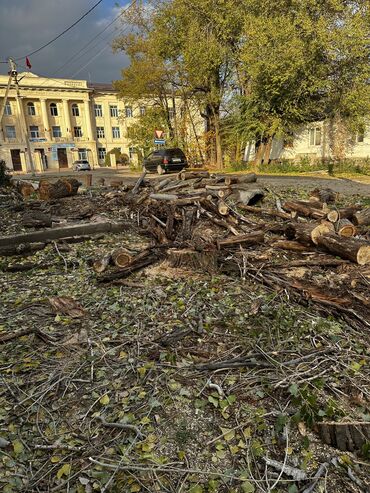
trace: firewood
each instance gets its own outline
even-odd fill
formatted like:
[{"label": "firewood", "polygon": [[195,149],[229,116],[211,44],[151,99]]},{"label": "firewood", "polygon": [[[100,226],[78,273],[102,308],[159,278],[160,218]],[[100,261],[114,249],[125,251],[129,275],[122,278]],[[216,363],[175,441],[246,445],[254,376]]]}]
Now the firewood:
[{"label": "firewood", "polygon": [[218,206],[218,211],[220,215],[225,216],[229,213],[229,209],[227,205],[222,201],[220,200],[218,203],[217,208]]},{"label": "firewood", "polygon": [[326,218],[329,222],[336,223],[339,219],[340,215],[338,210],[332,210],[328,212]]},{"label": "firewood", "polygon": [[286,211],[293,212],[297,212],[299,216],[309,217],[315,219],[321,219],[325,218],[327,214],[322,209],[322,205],[321,203],[298,201],[287,201],[283,203],[283,207]]},{"label": "firewood", "polygon": [[147,173],[147,172],[145,169],[142,174],[140,176],[131,192],[134,196],[137,193],[141,185],[142,187],[144,180]]},{"label": "firewood", "polygon": [[31,254],[34,252],[44,249],[46,246],[46,242],[32,242],[30,243],[27,242],[23,243],[16,243],[0,246],[0,256],[6,256],[21,255],[26,256]]},{"label": "firewood", "polygon": [[76,195],[81,184],[79,181],[73,178],[63,178],[54,183],[52,183],[46,180],[40,180],[38,191],[38,195],[40,200],[44,200],[48,201],[54,199],[59,199],[64,197],[68,197]]},{"label": "firewood", "polygon": [[171,183],[173,181],[169,178],[165,178],[167,179],[161,180],[154,186],[154,190],[157,191],[161,190]]},{"label": "firewood", "polygon": [[183,171],[178,174],[178,178],[182,180],[187,180],[195,178],[208,178],[211,176],[210,175],[208,171]]},{"label": "firewood", "polygon": [[283,240],[279,240],[272,243],[271,244],[272,247],[284,250],[299,252],[305,252],[310,251],[313,249],[296,241]]},{"label": "firewood", "polygon": [[180,250],[176,249],[168,249],[168,259],[169,263],[172,267],[179,268],[184,268],[204,271],[209,273],[213,273],[217,271],[217,253],[214,251],[206,251],[200,252],[189,248]]},{"label": "firewood", "polygon": [[370,207],[368,207],[358,212],[354,215],[354,220],[356,225],[362,226],[366,226],[370,225]]},{"label": "firewood", "polygon": [[229,187],[222,186],[218,185],[206,185],[205,187],[208,193],[213,196],[216,197],[221,198],[225,198],[229,193],[230,195],[230,191]]},{"label": "firewood", "polygon": [[348,237],[352,237],[356,235],[357,234],[357,230],[355,226],[347,219],[340,219],[336,224],[336,229],[337,233],[341,236]]},{"label": "firewood", "polygon": [[354,218],[355,214],[359,211],[359,207],[357,206],[352,206],[350,207],[338,209],[334,209],[328,212],[327,215],[327,219],[331,222],[335,223],[341,219],[349,219],[350,221],[354,220]]},{"label": "firewood", "polygon": [[175,206],[180,206],[193,205],[199,202],[202,203],[205,199],[206,201],[206,197],[202,195],[193,195],[195,196],[176,198],[178,199],[171,200],[171,204]]},{"label": "firewood", "polygon": [[108,254],[98,259],[93,262],[93,268],[96,273],[101,273],[105,271],[110,263],[111,259],[111,254]]},{"label": "firewood", "polygon": [[115,188],[120,188],[123,184],[123,180],[111,180],[110,183],[110,187]]},{"label": "firewood", "polygon": [[225,185],[237,184],[238,183],[253,183],[257,181],[257,175],[254,173],[251,173],[243,175],[231,176],[227,175],[225,178]]},{"label": "firewood", "polygon": [[272,209],[268,209],[254,206],[250,206],[242,204],[238,204],[238,209],[240,209],[249,212],[262,215],[267,215],[284,219],[291,219],[291,215],[285,212],[280,212]]},{"label": "firewood", "polygon": [[336,201],[337,195],[332,189],[328,188],[324,189],[320,189],[316,188],[310,194],[310,200],[314,200],[326,203],[333,203]]},{"label": "firewood", "polygon": [[22,180],[14,180],[13,183],[17,190],[22,196],[24,198],[28,198],[36,192],[36,190],[33,185],[29,182]]},{"label": "firewood", "polygon": [[165,187],[162,189],[162,193],[166,193],[174,190],[178,190],[184,188],[191,187],[193,184],[195,180],[185,180],[187,181],[176,180],[169,185]]},{"label": "firewood", "polygon": [[31,212],[24,214],[22,219],[22,223],[24,227],[36,227],[34,228],[43,227],[51,227],[52,225],[52,219],[50,214],[46,214],[38,211],[39,212]]},{"label": "firewood", "polygon": [[160,201],[171,201],[175,200],[179,198],[178,195],[172,194],[156,193],[152,193],[149,195],[150,199]]},{"label": "firewood", "polygon": [[161,256],[157,253],[152,251],[152,249],[147,249],[135,256],[130,264],[123,268],[114,272],[101,275],[97,277],[97,281],[101,283],[105,283],[114,281],[120,279],[126,278],[134,272],[139,270],[157,261]]},{"label": "firewood", "polygon": [[316,424],[316,428],[321,439],[328,445],[335,447],[342,451],[348,451],[352,452],[357,451],[361,451],[364,445],[370,441],[370,422],[321,422]]},{"label": "firewood", "polygon": [[111,255],[112,260],[115,265],[120,268],[124,268],[125,267],[132,262],[133,258],[132,254],[128,250],[123,248],[119,248],[119,249],[114,250]]},{"label": "firewood", "polygon": [[217,245],[218,249],[226,248],[232,246],[243,244],[244,245],[250,245],[259,244],[264,242],[264,231],[255,231],[255,232],[247,234],[237,236],[230,238],[219,240],[217,241]]},{"label": "firewood", "polygon": [[318,245],[317,241],[318,237],[324,234],[330,233],[335,231],[334,225],[329,222],[324,222],[318,225],[316,224],[309,224],[295,223],[289,224],[285,231],[286,237],[290,240],[296,240],[301,243],[308,244],[313,244]]},{"label": "firewood", "polygon": [[366,265],[370,263],[370,243],[353,238],[340,237],[334,234],[326,234],[317,238],[317,244],[324,249],[333,254],[340,257],[351,261],[360,265]]}]

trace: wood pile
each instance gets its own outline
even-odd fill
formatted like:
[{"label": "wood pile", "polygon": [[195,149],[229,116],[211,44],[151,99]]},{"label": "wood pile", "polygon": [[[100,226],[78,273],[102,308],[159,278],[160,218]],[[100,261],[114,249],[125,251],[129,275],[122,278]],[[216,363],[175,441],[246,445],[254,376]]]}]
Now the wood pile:
[{"label": "wood pile", "polygon": [[[266,191],[255,186],[257,178],[254,174],[236,176],[222,175],[211,175],[207,172],[191,172],[180,172],[175,179],[166,177],[153,184],[144,180],[145,172],[134,188],[126,192],[123,201],[131,209],[131,216],[154,240],[153,247],[136,255],[132,252],[124,254],[121,266],[115,259],[114,252],[96,260],[94,266],[100,282],[108,282],[122,278],[143,267],[164,258],[174,267],[188,267],[213,273],[229,254],[252,248],[257,251],[262,245],[269,248],[297,252],[316,252],[321,255],[325,252],[333,256],[361,265],[370,265],[370,244],[368,236],[368,226],[370,222],[369,207],[362,210],[358,207],[336,208],[337,194],[329,189],[313,191],[309,200],[287,200],[276,208],[260,206]],[[114,263],[116,267],[113,272],[104,273]],[[108,195],[112,201],[112,191]],[[261,217],[258,222],[255,215]]]},{"label": "wood pile", "polygon": [[54,182],[43,179],[38,182],[33,182],[17,179],[12,181],[13,186],[20,194],[23,198],[28,199],[34,196],[38,197],[41,200],[48,201],[76,195],[81,184],[76,178],[62,178]]}]

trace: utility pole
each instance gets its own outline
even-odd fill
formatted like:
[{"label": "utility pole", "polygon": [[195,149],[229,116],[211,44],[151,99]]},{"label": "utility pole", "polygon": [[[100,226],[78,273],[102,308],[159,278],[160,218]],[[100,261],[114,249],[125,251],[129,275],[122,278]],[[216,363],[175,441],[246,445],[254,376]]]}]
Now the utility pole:
[{"label": "utility pole", "polygon": [[26,143],[27,147],[27,151],[29,163],[31,170],[32,175],[35,175],[35,171],[31,149],[31,144],[29,138],[26,121],[25,120],[24,110],[20,93],[19,85],[17,68],[15,63],[13,59],[9,58],[10,73],[12,78],[13,78],[16,89],[16,97],[20,119],[21,126],[23,133],[24,139]]},{"label": "utility pole", "polygon": [[9,72],[9,77],[7,87],[5,92],[3,104],[0,109],[0,126],[2,129],[1,124],[2,120],[5,110],[7,102],[8,96],[9,91],[10,89],[12,78],[12,74],[13,73]]}]

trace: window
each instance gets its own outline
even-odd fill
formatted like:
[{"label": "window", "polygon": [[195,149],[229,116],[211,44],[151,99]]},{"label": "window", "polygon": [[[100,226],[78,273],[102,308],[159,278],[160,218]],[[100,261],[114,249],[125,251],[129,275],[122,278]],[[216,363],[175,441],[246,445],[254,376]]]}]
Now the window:
[{"label": "window", "polygon": [[110,116],[113,117],[117,118],[118,116],[118,106],[116,105],[111,105],[110,108]]},{"label": "window", "polygon": [[95,117],[101,117],[103,116],[102,105],[100,104],[96,104],[94,105]]},{"label": "window", "polygon": [[169,108],[168,111],[168,115],[170,119],[173,119],[175,115],[175,113],[174,108]]},{"label": "window", "polygon": [[87,160],[87,149],[85,148],[79,148],[78,151],[78,156],[79,160]]},{"label": "window", "polygon": [[9,101],[7,101],[5,107],[4,113],[9,116],[12,115],[12,111],[11,106]]},{"label": "window", "polygon": [[28,104],[27,102],[27,109],[28,115],[33,116],[37,115],[36,114],[35,106],[33,102],[29,102]]},{"label": "window", "polygon": [[82,135],[82,130],[80,126],[75,126],[74,129],[74,136],[77,137],[82,137],[83,133]]},{"label": "window", "polygon": [[52,126],[52,136],[57,138],[62,137],[61,129],[60,126]]},{"label": "window", "polygon": [[118,127],[112,127],[112,134],[113,138],[120,138],[120,128]]},{"label": "window", "polygon": [[50,106],[50,112],[52,116],[58,116],[58,111],[57,104],[55,103],[51,103]]},{"label": "window", "polygon": [[125,108],[125,114],[126,118],[131,118],[133,116],[133,112],[132,107],[128,106],[126,107]]},{"label": "window", "polygon": [[37,126],[30,126],[30,134],[31,138],[39,138],[39,127]]},{"label": "window", "polygon": [[80,116],[79,108],[77,104],[75,103],[73,104],[72,105],[72,115],[76,117]]},{"label": "window", "polygon": [[135,149],[134,147],[130,147],[129,150],[129,156],[130,160],[133,159],[133,158],[135,154]]},{"label": "window", "polygon": [[98,156],[99,160],[105,160],[106,154],[106,148],[98,148]]},{"label": "window", "polygon": [[104,127],[98,127],[96,128],[97,134],[97,138],[104,138],[105,136],[105,134]]},{"label": "window", "polygon": [[7,139],[8,138],[15,139],[16,137],[16,133],[15,126],[5,126],[5,131]]},{"label": "window", "polygon": [[311,128],[310,131],[309,142],[310,146],[320,146],[321,144],[321,128],[319,127],[315,127],[317,128]]},{"label": "window", "polygon": [[141,106],[140,109],[140,116],[144,116],[146,113],[146,108],[143,106]]}]

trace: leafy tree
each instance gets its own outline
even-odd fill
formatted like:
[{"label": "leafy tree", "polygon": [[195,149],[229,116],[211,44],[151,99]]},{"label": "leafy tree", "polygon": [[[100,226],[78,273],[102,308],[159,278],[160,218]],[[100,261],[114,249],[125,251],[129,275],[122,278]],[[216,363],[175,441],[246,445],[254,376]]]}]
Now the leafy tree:
[{"label": "leafy tree", "polygon": [[116,162],[117,164],[126,165],[129,163],[129,157],[127,154],[121,153],[121,152],[120,148],[113,148],[113,149],[109,151],[106,155],[105,160],[105,166],[109,167],[110,165],[111,167],[110,155],[113,154],[116,156]]},{"label": "leafy tree", "polygon": [[11,176],[6,166],[6,164],[4,160],[0,160],[0,187],[4,187],[9,185],[10,184]]},{"label": "leafy tree", "polygon": [[[154,132],[156,129],[160,129],[164,130],[165,134],[168,135],[169,130],[166,117],[163,109],[159,106],[152,106],[154,107],[147,108],[145,114],[138,117],[137,121],[130,125],[128,129],[128,137],[133,147],[135,147],[140,157],[147,155],[154,145]],[[167,145],[171,145],[172,143],[171,139],[167,139]]]}]

